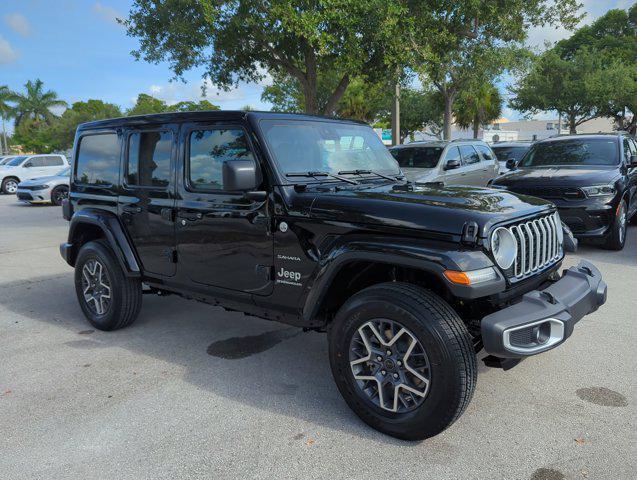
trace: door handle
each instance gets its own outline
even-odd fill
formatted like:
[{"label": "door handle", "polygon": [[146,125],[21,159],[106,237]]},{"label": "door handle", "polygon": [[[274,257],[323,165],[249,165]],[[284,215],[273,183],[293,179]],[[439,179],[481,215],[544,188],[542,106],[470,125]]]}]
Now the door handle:
[{"label": "door handle", "polygon": [[140,213],[142,212],[142,208],[138,206],[123,206],[123,208],[122,208],[124,213]]},{"label": "door handle", "polygon": [[190,221],[194,221],[199,220],[203,218],[203,214],[200,212],[194,213],[182,212],[178,212],[177,216],[182,219]]}]

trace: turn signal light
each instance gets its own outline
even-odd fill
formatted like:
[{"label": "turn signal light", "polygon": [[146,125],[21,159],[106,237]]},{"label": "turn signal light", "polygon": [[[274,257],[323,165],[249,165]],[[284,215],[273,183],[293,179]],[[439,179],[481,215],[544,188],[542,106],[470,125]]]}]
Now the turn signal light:
[{"label": "turn signal light", "polygon": [[463,285],[472,285],[498,279],[495,270],[491,267],[483,269],[475,270],[466,272],[449,270],[444,271],[444,276],[452,283]]}]

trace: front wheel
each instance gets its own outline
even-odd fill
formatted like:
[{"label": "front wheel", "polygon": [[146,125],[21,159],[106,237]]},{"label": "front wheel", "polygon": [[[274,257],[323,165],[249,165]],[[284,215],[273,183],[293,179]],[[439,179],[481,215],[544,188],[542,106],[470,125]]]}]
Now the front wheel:
[{"label": "front wheel", "polygon": [[139,279],[127,277],[110,247],[107,243],[99,240],[84,244],[79,252],[75,266],[75,285],[77,297],[83,312],[90,323],[97,329],[108,331],[123,328],[133,323],[141,309],[142,293],[141,283]]},{"label": "front wheel", "polygon": [[627,208],[626,201],[622,200],[617,209],[615,218],[609,234],[606,240],[605,247],[611,250],[621,250],[624,248],[626,236],[628,220],[627,215]]},{"label": "front wheel", "polygon": [[460,417],[472,398],[477,378],[477,365],[471,337],[464,324],[452,308],[442,299],[430,291],[406,283],[384,283],[367,288],[354,295],[341,307],[329,329],[329,350],[331,369],[339,390],[350,407],[360,418],[375,429],[395,437],[408,440],[421,440],[438,434]]},{"label": "front wheel", "polygon": [[18,186],[18,182],[19,181],[14,178],[5,178],[2,182],[1,187],[0,187],[3,193],[8,194],[14,194],[17,192]]},{"label": "front wheel", "polygon": [[69,189],[66,185],[61,185],[54,188],[51,193],[51,200],[52,204],[59,207],[64,199],[68,198]]}]

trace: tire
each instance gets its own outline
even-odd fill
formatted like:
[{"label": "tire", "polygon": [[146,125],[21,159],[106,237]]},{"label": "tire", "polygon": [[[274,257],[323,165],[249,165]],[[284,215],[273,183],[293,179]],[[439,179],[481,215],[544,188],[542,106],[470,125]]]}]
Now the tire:
[{"label": "tire", "polygon": [[68,198],[69,186],[61,185],[54,188],[51,193],[51,203],[56,206],[60,206],[63,199]]},{"label": "tire", "polygon": [[606,239],[604,247],[610,250],[618,251],[623,249],[625,245],[627,229],[627,205],[625,200],[622,200],[618,208],[611,230]]},{"label": "tire", "polygon": [[4,194],[15,194],[17,190],[18,183],[19,183],[17,179],[12,177],[8,177],[3,180],[0,188]]},{"label": "tire", "polygon": [[[141,283],[139,279],[127,277],[110,247],[103,241],[98,240],[86,243],[80,250],[75,265],[75,286],[77,297],[83,312],[90,323],[99,330],[110,331],[120,329],[131,325],[137,317],[141,308],[142,296]],[[87,284],[93,279],[93,285],[87,290]],[[102,280],[97,282],[100,270]]]},{"label": "tire", "polygon": [[[338,388],[350,408],[365,422],[373,428],[394,437],[407,440],[420,440],[437,435],[457,420],[467,407],[473,395],[477,379],[477,364],[471,337],[465,325],[453,309],[442,298],[427,290],[407,283],[383,283],[365,289],[355,294],[341,307],[328,331],[330,365]],[[391,323],[390,327],[377,328],[378,333],[393,329],[396,340],[395,346],[407,340],[406,344],[419,343],[415,348],[409,347],[403,357],[403,369],[410,363],[411,369],[418,369],[429,382],[416,386],[417,396],[395,384],[402,381],[404,372],[396,372],[396,358],[401,358],[400,353],[393,357],[386,355],[382,362],[375,362],[382,357],[382,352],[375,358],[367,345],[376,340],[365,333],[368,341],[363,350],[362,332],[372,331],[369,325],[379,321]],[[360,380],[360,376],[366,376],[369,372],[359,372],[355,380],[354,368],[360,368],[361,363],[350,365],[366,358],[351,359],[364,354],[366,350],[371,361],[363,363],[365,369],[375,370],[374,379],[380,372],[382,381],[387,381],[386,375],[393,371],[392,377],[401,376],[397,381],[391,379],[383,399],[384,409],[380,405],[380,395],[373,393],[379,389],[377,380]],[[414,354],[420,346],[424,352],[418,361]],[[428,367],[418,367],[416,362],[423,362],[425,358]],[[400,402],[390,395],[399,391]],[[374,368],[369,363],[379,363]],[[387,360],[395,359],[388,365]]]}]

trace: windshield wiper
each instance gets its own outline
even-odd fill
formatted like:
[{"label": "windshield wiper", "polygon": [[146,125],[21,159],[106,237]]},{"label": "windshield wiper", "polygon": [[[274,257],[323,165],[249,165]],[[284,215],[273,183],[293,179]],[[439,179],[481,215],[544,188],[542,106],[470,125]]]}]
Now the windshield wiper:
[{"label": "windshield wiper", "polygon": [[309,171],[307,172],[294,172],[285,174],[286,177],[310,177],[314,178],[319,177],[328,177],[337,179],[355,185],[360,184],[355,180],[339,176],[341,172],[338,174],[333,174],[328,172],[318,171]]},{"label": "windshield wiper", "polygon": [[398,178],[382,174],[378,172],[370,170],[358,169],[357,170],[341,171],[338,172],[339,175],[349,175],[347,174],[356,175],[361,175],[372,174],[385,179],[394,181],[398,180]]}]

